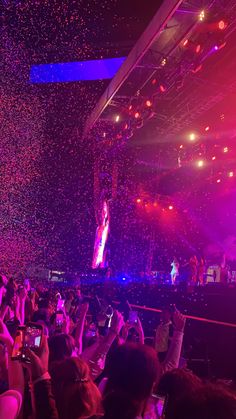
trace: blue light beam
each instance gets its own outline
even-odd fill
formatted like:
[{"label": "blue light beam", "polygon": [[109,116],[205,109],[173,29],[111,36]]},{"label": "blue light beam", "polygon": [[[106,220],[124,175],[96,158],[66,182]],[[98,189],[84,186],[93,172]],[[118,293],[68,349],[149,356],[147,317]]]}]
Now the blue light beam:
[{"label": "blue light beam", "polygon": [[46,64],[32,65],[30,71],[30,81],[32,84],[47,83],[60,83],[82,81],[100,80],[107,79],[111,79],[117,72],[123,63],[126,57],[118,57],[120,58],[115,58],[96,60],[85,61],[64,63]]}]

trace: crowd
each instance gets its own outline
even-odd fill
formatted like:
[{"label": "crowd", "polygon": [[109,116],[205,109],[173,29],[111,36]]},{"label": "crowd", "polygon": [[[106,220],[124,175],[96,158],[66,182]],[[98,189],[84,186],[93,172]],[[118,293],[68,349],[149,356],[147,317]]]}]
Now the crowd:
[{"label": "crowd", "polygon": [[128,301],[116,308],[104,293],[104,298],[95,297],[92,301],[82,295],[79,287],[59,289],[49,287],[44,283],[37,283],[34,289],[29,279],[17,283],[13,278],[8,280],[5,275],[0,276],[0,419],[22,418],[51,419],[83,419],[87,418],[100,419],[227,419],[236,418],[236,396],[233,389],[216,383],[204,382],[181,365],[180,359],[186,318],[174,306],[163,309],[160,322],[157,326],[153,347],[145,345],[145,339],[142,325],[137,312],[130,308]]}]

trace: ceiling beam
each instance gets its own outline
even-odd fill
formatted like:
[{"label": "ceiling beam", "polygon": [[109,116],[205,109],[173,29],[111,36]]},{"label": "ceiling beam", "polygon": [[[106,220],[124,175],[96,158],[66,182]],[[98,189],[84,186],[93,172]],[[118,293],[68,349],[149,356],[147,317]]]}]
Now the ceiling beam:
[{"label": "ceiling beam", "polygon": [[156,39],[157,37],[183,1],[184,0],[165,0],[160,7],[153,18],[150,23],[137,42],[129,54],[127,58],[112,80],[90,115],[86,122],[83,134],[84,139],[87,136],[99,118],[114,96],[121,87],[133,70],[137,65]]}]

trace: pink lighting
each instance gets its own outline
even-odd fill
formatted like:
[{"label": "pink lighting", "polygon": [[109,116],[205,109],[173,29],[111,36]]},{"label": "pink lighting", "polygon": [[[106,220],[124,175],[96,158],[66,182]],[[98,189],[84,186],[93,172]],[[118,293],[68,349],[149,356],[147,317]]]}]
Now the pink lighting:
[{"label": "pink lighting", "polygon": [[173,210],[173,206],[171,205],[170,204],[168,208],[170,209],[168,210]]},{"label": "pink lighting", "polygon": [[210,127],[208,126],[204,128],[206,129],[205,130],[206,132],[210,130]]},{"label": "pink lighting", "polygon": [[221,181],[221,179],[217,179],[217,181],[215,182],[220,183]]},{"label": "pink lighting", "polygon": [[136,112],[134,116],[136,120],[137,119],[140,117],[140,113],[138,112]]}]

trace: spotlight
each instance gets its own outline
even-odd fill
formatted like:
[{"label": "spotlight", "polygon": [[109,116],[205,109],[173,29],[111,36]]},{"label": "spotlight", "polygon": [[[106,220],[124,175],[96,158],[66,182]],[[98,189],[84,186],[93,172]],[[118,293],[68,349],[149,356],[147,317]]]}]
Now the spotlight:
[{"label": "spotlight", "polygon": [[136,112],[134,116],[136,120],[137,119],[140,117],[140,113],[138,112]]},{"label": "spotlight", "polygon": [[217,181],[215,182],[220,183],[221,181],[221,179],[217,179]]},{"label": "spotlight", "polygon": [[103,132],[103,138],[106,138],[106,132]]},{"label": "spotlight", "polygon": [[205,130],[206,132],[210,130],[210,127],[208,126],[204,128],[206,129]]},{"label": "spotlight", "polygon": [[146,106],[149,107],[153,106],[152,105],[152,102],[149,100],[146,101]]},{"label": "spotlight", "polygon": [[116,115],[115,120],[117,122],[119,122],[120,118],[120,116],[118,115]]},{"label": "spotlight", "polygon": [[202,10],[199,15],[199,21],[203,21],[205,18],[205,12],[206,11]]},{"label": "spotlight", "polygon": [[178,147],[181,149],[183,149],[183,145],[182,144]]},{"label": "spotlight", "polygon": [[161,61],[161,66],[165,66],[167,63],[167,58],[165,57],[163,57]]},{"label": "spotlight", "polygon": [[197,166],[200,168],[204,166],[204,161],[203,160],[199,160],[197,163]]},{"label": "spotlight", "polygon": [[195,49],[195,51],[197,54],[200,53],[201,49],[201,45],[199,44],[198,44]]},{"label": "spotlight", "polygon": [[212,159],[212,161],[216,160],[216,156],[213,156]]},{"label": "spotlight", "polygon": [[164,93],[166,91],[166,87],[162,84],[161,83],[159,87],[161,92]]},{"label": "spotlight", "polygon": [[218,23],[218,28],[219,30],[223,30],[226,29],[227,25],[227,22],[223,21],[225,20],[220,20]]},{"label": "spotlight", "polygon": [[132,109],[132,104],[130,104],[128,109],[129,109],[130,112]]},{"label": "spotlight", "polygon": [[227,153],[228,151],[228,147],[224,147],[223,150],[224,153]]},{"label": "spotlight", "polygon": [[229,177],[233,177],[234,175],[233,171],[230,171],[228,174]]},{"label": "spotlight", "polygon": [[189,140],[191,141],[195,141],[196,139],[196,134],[194,133],[190,133],[189,136]]},{"label": "spotlight", "polygon": [[187,46],[189,42],[188,38],[187,40],[186,38],[184,42],[183,41],[183,46]]},{"label": "spotlight", "polygon": [[170,209],[168,210],[173,210],[173,206],[171,205],[170,204],[168,208]]},{"label": "spotlight", "polygon": [[155,85],[157,83],[157,79],[155,77],[152,81],[152,85]]},{"label": "spotlight", "polygon": [[137,198],[136,201],[136,203],[141,203],[141,199],[139,198]]}]

